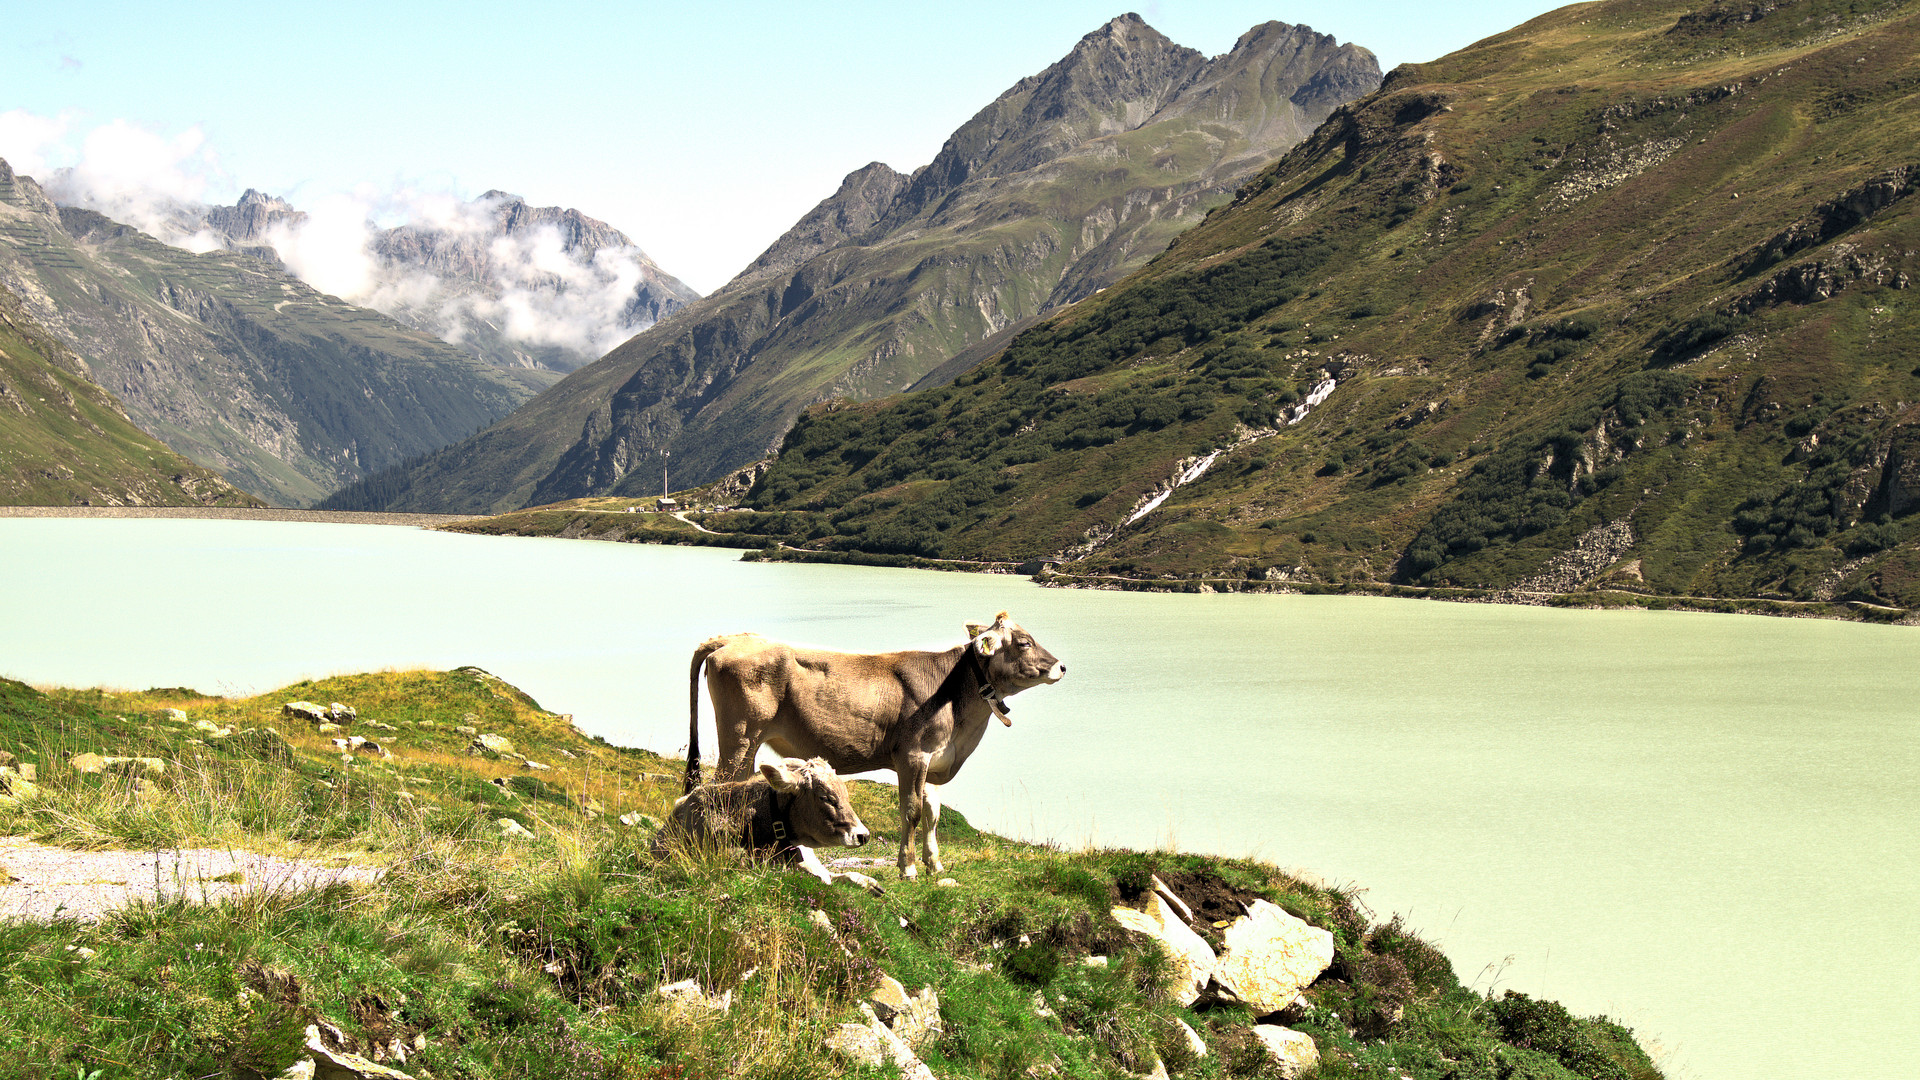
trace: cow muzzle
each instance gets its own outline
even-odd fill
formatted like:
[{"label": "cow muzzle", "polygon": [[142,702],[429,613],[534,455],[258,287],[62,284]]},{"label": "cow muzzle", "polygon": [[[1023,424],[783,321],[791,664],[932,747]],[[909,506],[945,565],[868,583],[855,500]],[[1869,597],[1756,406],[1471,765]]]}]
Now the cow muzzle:
[{"label": "cow muzzle", "polygon": [[841,838],[843,846],[854,847],[862,846],[868,842],[870,835],[869,830],[862,826],[858,828],[842,833]]},{"label": "cow muzzle", "polygon": [[1045,677],[1046,683],[1050,685],[1059,682],[1064,676],[1066,669],[1064,662],[1057,662],[1050,668]]}]

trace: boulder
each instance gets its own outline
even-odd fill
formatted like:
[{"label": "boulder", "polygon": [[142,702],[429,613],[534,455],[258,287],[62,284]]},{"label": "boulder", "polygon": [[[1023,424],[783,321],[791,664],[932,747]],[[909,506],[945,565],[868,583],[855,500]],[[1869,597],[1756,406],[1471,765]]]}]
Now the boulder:
[{"label": "boulder", "polygon": [[317,704],[307,701],[297,701],[284,704],[282,710],[283,716],[316,724],[328,722],[331,718],[328,710]]},{"label": "boulder", "polygon": [[874,989],[864,999],[872,1006],[876,1016],[883,1023],[890,1023],[907,1009],[910,999],[905,987],[897,980],[883,973]]},{"label": "boulder", "polygon": [[1233,920],[1223,932],[1223,950],[1213,970],[1213,978],[1236,998],[1248,1004],[1256,1014],[1274,1013],[1286,1007],[1332,963],[1335,954],[1332,932],[1312,926],[1265,900],[1255,899],[1249,907],[1249,914]]},{"label": "boulder", "polygon": [[187,714],[182,710],[175,708],[166,708],[161,711],[162,719],[176,723],[186,723],[188,719]]},{"label": "boulder", "polygon": [[496,820],[496,826],[501,837],[507,839],[530,841],[536,839],[534,834],[512,818],[503,817]]},{"label": "boulder", "polygon": [[1203,1038],[1189,1025],[1183,1020],[1175,1018],[1173,1022],[1181,1034],[1190,1053],[1197,1058],[1205,1058],[1208,1054],[1208,1048]]},{"label": "boulder", "polygon": [[337,702],[332,702],[327,709],[329,719],[334,723],[347,724],[357,718],[357,712],[353,707]]},{"label": "boulder", "polygon": [[1211,947],[1180,918],[1158,892],[1146,894],[1144,911],[1127,908],[1112,908],[1112,916],[1124,927],[1158,942],[1169,956],[1177,976],[1173,999],[1182,1007],[1190,1006],[1197,1000],[1215,972],[1216,958]]},{"label": "boulder", "polygon": [[521,766],[526,769],[540,771],[551,771],[551,766],[529,759],[522,758],[521,761]]},{"label": "boulder", "polygon": [[696,1013],[704,1011],[726,1014],[730,1012],[732,991],[727,991],[716,998],[703,991],[696,980],[689,979],[658,987],[654,993],[674,1012],[683,1014]]},{"label": "boulder", "polygon": [[305,1047],[314,1063],[313,1080],[415,1080],[411,1075],[374,1062],[344,1049],[329,1048],[317,1025],[308,1025]]},{"label": "boulder", "polygon": [[843,1023],[827,1041],[827,1048],[854,1064],[881,1067],[890,1060],[906,1080],[934,1080],[933,1074],[904,1041],[878,1019],[872,1007],[864,1001],[859,1004],[864,1023]]},{"label": "boulder", "polygon": [[895,1015],[889,1025],[894,1033],[911,1048],[917,1050],[926,1041],[937,1038],[944,1030],[938,998],[931,986],[925,986],[920,992],[908,1000],[904,1008]]},{"label": "boulder", "polygon": [[74,755],[68,759],[68,765],[76,772],[87,774],[96,774],[104,771],[106,764],[106,759],[101,755],[89,752],[85,752]]},{"label": "boulder", "polygon": [[468,749],[468,753],[476,756],[490,754],[496,756],[515,755],[515,747],[511,740],[493,733],[484,733],[474,737]]},{"label": "boulder", "polygon": [[1312,1038],[1304,1033],[1278,1025],[1256,1024],[1251,1030],[1280,1075],[1290,1080],[1303,1076],[1315,1069],[1319,1062],[1319,1052]]},{"label": "boulder", "polygon": [[464,736],[473,737],[479,734],[477,728],[467,725],[457,725],[454,729],[456,733]]},{"label": "boulder", "polygon": [[165,760],[157,757],[117,756],[108,756],[101,759],[103,772],[110,772],[117,775],[135,777],[159,777],[165,774],[167,767]]},{"label": "boulder", "polygon": [[0,750],[0,767],[13,767],[17,765],[18,761],[15,755],[7,751]]},{"label": "boulder", "polygon": [[836,1030],[825,1042],[826,1049],[850,1065],[877,1069],[883,1067],[888,1058],[886,1045],[880,1033],[867,1023],[840,1023]]},{"label": "boulder", "polygon": [[392,733],[398,732],[399,728],[393,725],[375,721],[369,721],[363,726],[377,730]]},{"label": "boulder", "polygon": [[223,739],[233,735],[235,729],[230,726],[223,726],[202,718],[194,721],[192,725],[194,730],[204,733],[210,738]]}]

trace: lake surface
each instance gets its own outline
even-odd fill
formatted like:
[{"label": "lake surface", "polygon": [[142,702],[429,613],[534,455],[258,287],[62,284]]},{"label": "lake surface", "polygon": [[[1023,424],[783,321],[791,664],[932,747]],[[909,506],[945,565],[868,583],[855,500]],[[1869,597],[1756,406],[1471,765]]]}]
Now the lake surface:
[{"label": "lake surface", "polygon": [[1380,919],[1395,911],[1446,949],[1465,982],[1557,998],[1581,1014],[1606,1013],[1634,1027],[1677,1077],[1905,1076],[1920,1053],[1920,786],[1920,629],[1684,613],[1584,612],[1364,598],[1122,594],[1042,589],[1016,578],[860,568],[741,564],[730,551],[435,534],[392,527],[218,521],[0,519],[0,674],[37,683],[114,686],[189,685],[209,693],[252,694],[312,676],[392,667],[481,665],[610,740],[671,752],[684,745],[687,656],[704,636],[743,629],[843,649],[944,647],[961,639],[961,624],[1007,609],[1070,667],[1065,681],[1015,698],[1012,729],[995,726],[945,797],[979,825],[1031,839],[1251,855],[1360,886]]}]

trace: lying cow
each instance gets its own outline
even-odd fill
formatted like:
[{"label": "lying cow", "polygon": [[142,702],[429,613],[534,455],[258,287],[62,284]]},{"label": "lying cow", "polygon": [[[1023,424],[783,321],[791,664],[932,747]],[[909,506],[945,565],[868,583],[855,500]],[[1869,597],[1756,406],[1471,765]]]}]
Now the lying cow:
[{"label": "lying cow", "polygon": [[843,878],[877,891],[878,884],[864,874],[829,872],[813,851],[814,846],[863,846],[871,835],[854,810],[846,784],[826,761],[792,759],[762,765],[759,774],[745,780],[710,784],[695,788],[675,802],[667,822],[655,836],[652,849],[656,856],[665,855],[670,839],[738,841],[748,851],[792,861],[825,883]]},{"label": "lying cow", "polygon": [[993,717],[1011,726],[1003,699],[1030,687],[1060,681],[1066,667],[1001,611],[992,624],[967,624],[968,642],[945,650],[852,654],[791,646],[748,633],[714,637],[694,650],[690,672],[690,731],[687,788],[699,783],[698,683],[703,664],[716,715],[719,760],[715,770],[722,780],[743,776],[763,743],[782,755],[820,757],[844,773],[890,768],[898,775],[901,834],[898,865],[903,878],[916,877],[912,837],[918,826],[928,869],[942,872],[936,835],[940,806],[934,785],[948,783],[978,744]]}]

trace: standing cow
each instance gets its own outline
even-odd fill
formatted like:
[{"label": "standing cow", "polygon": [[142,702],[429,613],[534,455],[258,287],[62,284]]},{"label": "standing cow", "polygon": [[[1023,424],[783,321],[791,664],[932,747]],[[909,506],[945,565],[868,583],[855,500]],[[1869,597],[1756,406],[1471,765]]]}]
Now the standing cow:
[{"label": "standing cow", "polygon": [[698,683],[703,664],[716,715],[719,780],[743,777],[762,743],[787,757],[823,758],[843,774],[886,768],[897,773],[902,837],[897,862],[903,878],[916,877],[913,837],[917,826],[929,871],[942,872],[936,836],[940,807],[934,785],[948,783],[976,747],[993,717],[1010,726],[1004,699],[1027,688],[1059,681],[1066,667],[1002,611],[991,624],[967,624],[968,642],[945,650],[854,654],[791,646],[753,634],[724,635],[704,641],[693,653],[690,671],[690,727],[687,791],[699,782]]}]

